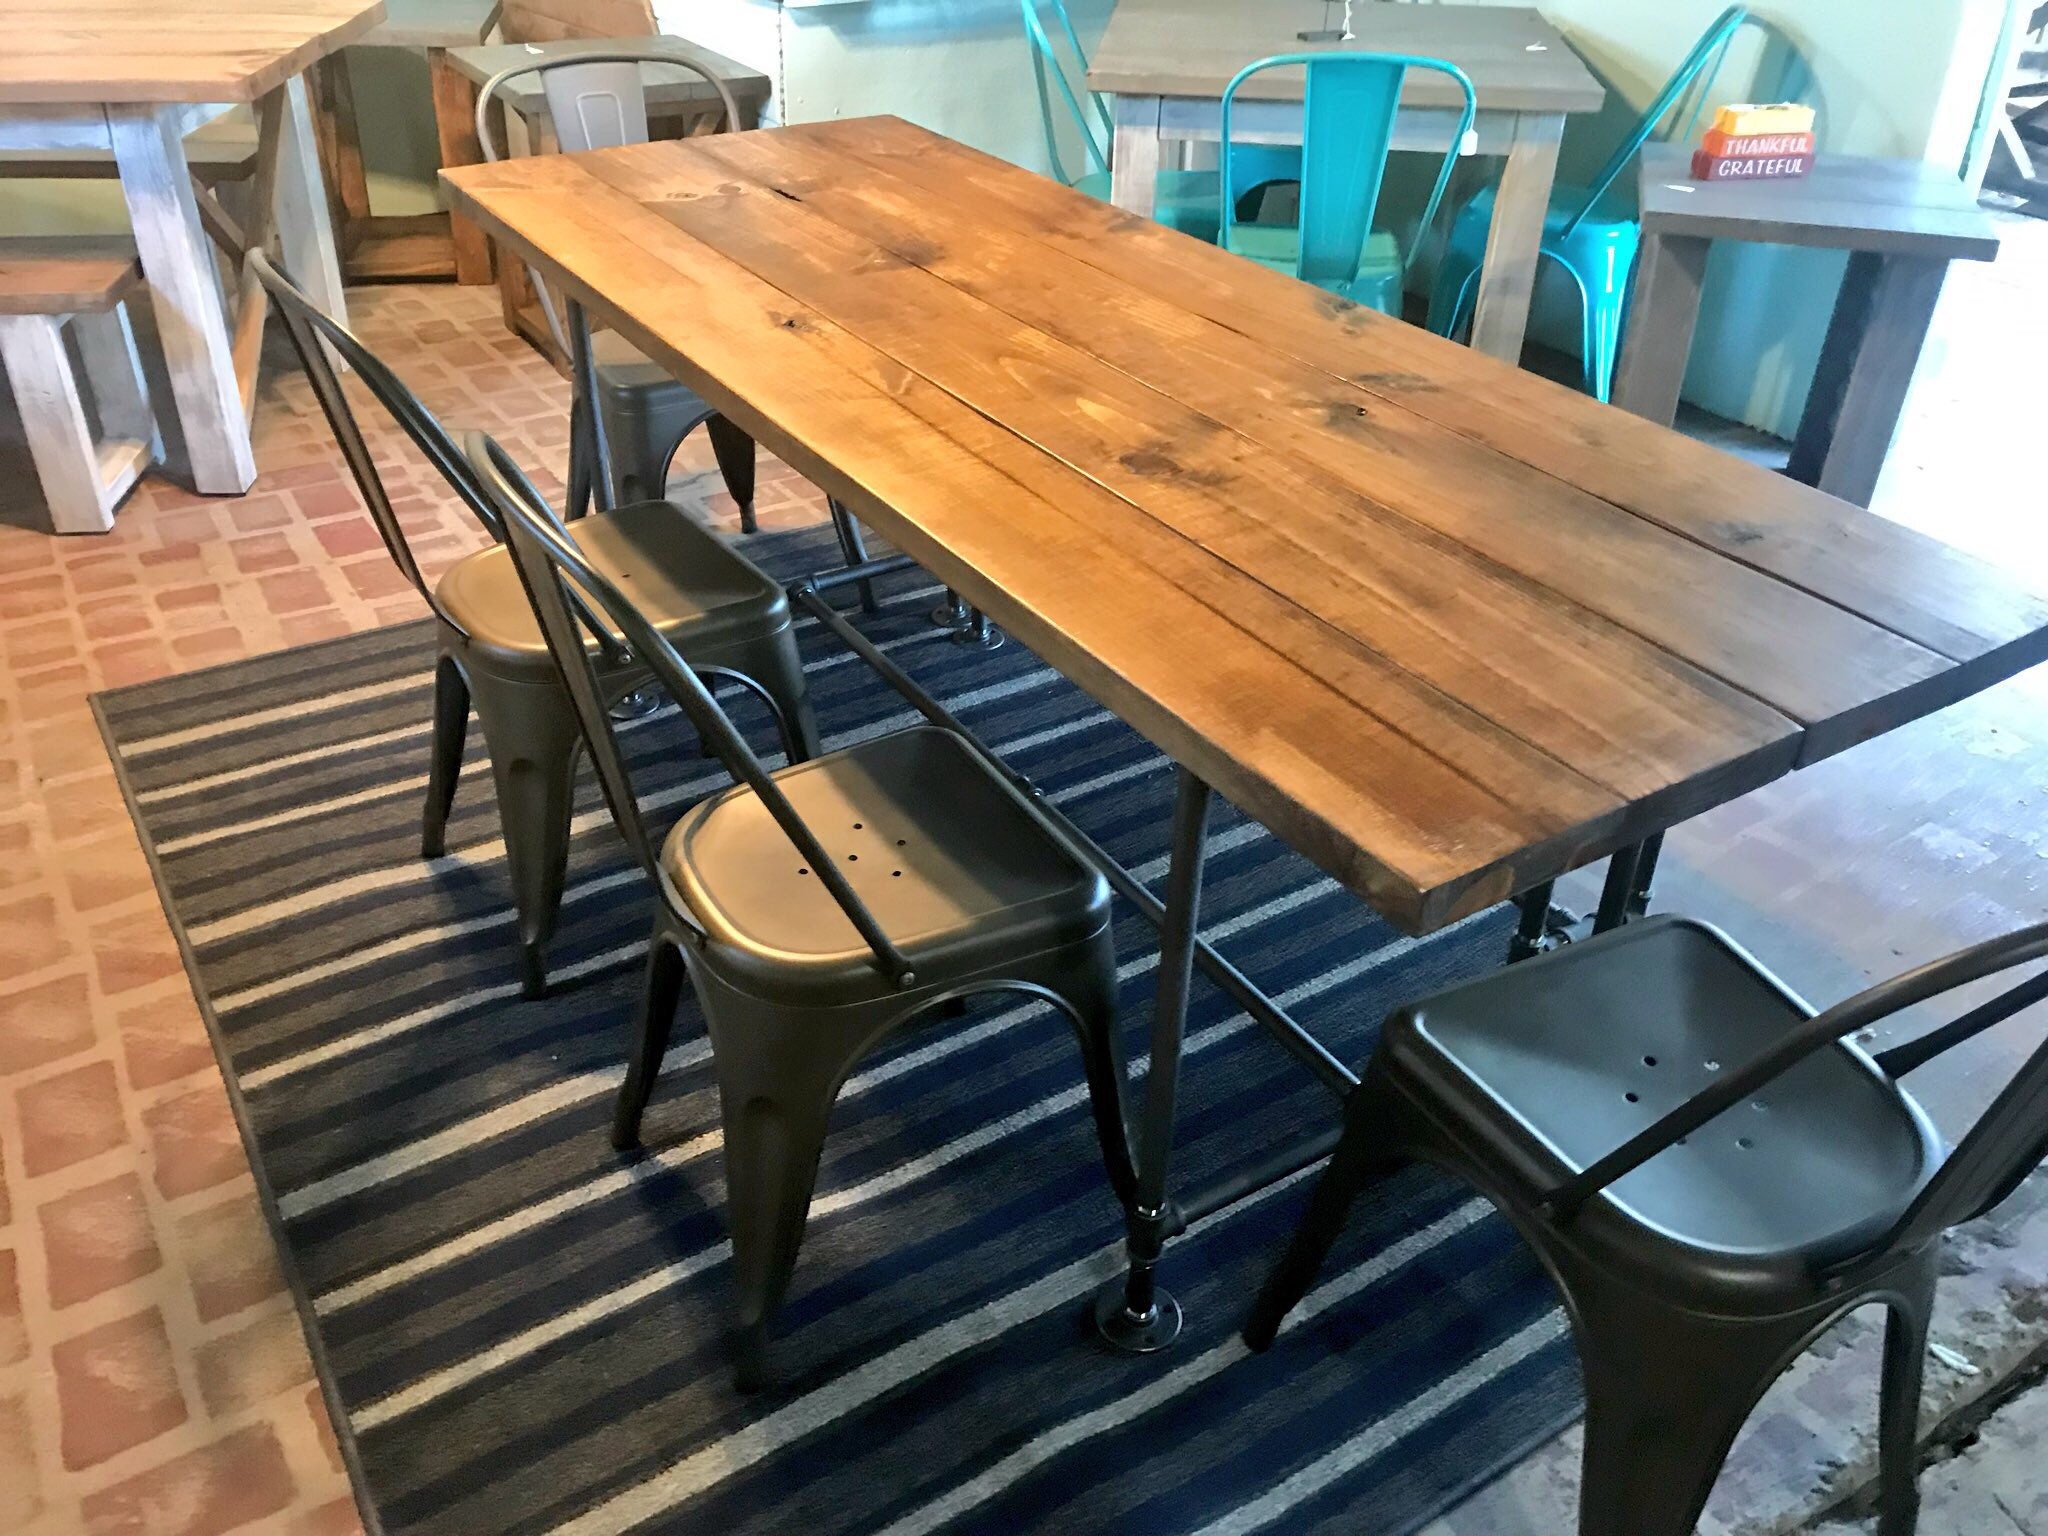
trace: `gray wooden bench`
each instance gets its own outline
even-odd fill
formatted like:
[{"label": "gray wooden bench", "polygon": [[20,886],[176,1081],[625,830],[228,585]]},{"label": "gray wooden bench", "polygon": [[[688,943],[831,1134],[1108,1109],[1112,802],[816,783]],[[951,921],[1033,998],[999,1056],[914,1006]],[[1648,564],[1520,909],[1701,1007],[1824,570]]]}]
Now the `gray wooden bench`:
[{"label": "gray wooden bench", "polygon": [[[128,242],[110,239],[17,237],[0,240],[0,351],[55,531],[63,533],[105,532],[111,528],[115,506],[142,474],[162,453],[124,302],[141,283],[140,263]],[[91,386],[99,427],[96,435],[64,338],[69,329]]]}]

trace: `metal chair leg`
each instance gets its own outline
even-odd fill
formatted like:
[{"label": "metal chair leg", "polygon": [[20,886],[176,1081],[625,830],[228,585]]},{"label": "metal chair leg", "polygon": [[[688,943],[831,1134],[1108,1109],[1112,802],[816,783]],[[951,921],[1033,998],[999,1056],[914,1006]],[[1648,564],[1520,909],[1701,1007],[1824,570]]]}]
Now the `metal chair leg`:
[{"label": "metal chair leg", "polygon": [[579,394],[572,399],[568,464],[566,477],[565,517],[569,520],[580,519],[589,513],[593,498],[592,448],[585,414],[586,404]]},{"label": "metal chair leg", "polygon": [[1919,1511],[1918,1436],[1925,1361],[1938,1268],[1931,1256],[1918,1270],[1889,1310],[1881,1379],[1879,1448],[1880,1492],[1878,1536],[1915,1536]]},{"label": "metal chair leg", "polygon": [[722,416],[713,414],[706,422],[706,430],[714,456],[728,491],[738,505],[741,532],[750,534],[758,530],[754,504],[756,477],[756,444],[747,433]]},{"label": "metal chair leg", "polygon": [[632,1055],[616,1104],[612,1134],[613,1147],[625,1151],[638,1146],[641,1120],[654,1089],[667,1048],[685,976],[683,961],[667,923],[658,918],[650,942],[646,973]]},{"label": "metal chair leg", "polygon": [[1576,1309],[1587,1400],[1579,1536],[1691,1536],[1732,1443],[1755,1404],[1802,1340],[1803,1321],[1783,1319],[1752,1325],[1709,1324],[1682,1312],[1648,1304],[1639,1295],[1615,1296]]},{"label": "metal chair leg", "polygon": [[1384,1117],[1376,1111],[1377,1090],[1363,1084],[1346,1101],[1344,1133],[1332,1158],[1317,1182],[1307,1210],[1282,1257],[1269,1276],[1241,1333],[1245,1343],[1256,1352],[1269,1348],[1285,1318],[1311,1287],[1365,1185],[1399,1164],[1400,1159],[1386,1150]]},{"label": "metal chair leg", "polygon": [[445,828],[459,781],[470,710],[469,688],[453,658],[443,655],[436,666],[430,766],[420,849],[423,858],[440,858],[445,852]]},{"label": "metal chair leg", "polygon": [[[828,498],[828,507],[846,566],[862,565],[869,558],[863,534],[851,511],[835,498]],[[872,581],[864,579],[857,583],[861,606],[864,612],[872,615],[880,611]]]},{"label": "metal chair leg", "polygon": [[1117,1024],[1118,991],[1113,942],[1107,929],[1081,966],[1081,975],[1060,990],[1071,1010],[1089,1092],[1091,1113],[1110,1185],[1119,1203],[1127,1208],[1135,1197],[1136,1177],[1124,1099],[1127,1078],[1123,1047]]},{"label": "metal chair leg", "polygon": [[821,739],[810,699],[793,628],[787,628],[770,635],[721,651],[715,659],[754,680],[773,701],[789,762],[811,760],[822,752]]},{"label": "metal chair leg", "polygon": [[552,935],[565,880],[576,759],[581,743],[570,701],[558,686],[506,682],[482,673],[471,674],[472,697],[489,749],[518,920],[523,990],[529,999],[546,995],[544,945]]}]

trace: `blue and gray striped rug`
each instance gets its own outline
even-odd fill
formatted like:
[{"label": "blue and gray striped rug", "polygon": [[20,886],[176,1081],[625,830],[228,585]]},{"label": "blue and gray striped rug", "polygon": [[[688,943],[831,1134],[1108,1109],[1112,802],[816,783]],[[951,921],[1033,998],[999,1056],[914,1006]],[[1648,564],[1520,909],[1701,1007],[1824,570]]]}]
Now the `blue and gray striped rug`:
[{"label": "blue and gray striped rug", "polygon": [[[1416,1170],[1365,1204],[1322,1285],[1269,1356],[1247,1358],[1234,1331],[1307,1191],[1301,1178],[1210,1217],[1171,1248],[1164,1273],[1190,1316],[1183,1340],[1162,1357],[1116,1358],[1092,1344],[1085,1303],[1120,1264],[1120,1217],[1102,1178],[1071,1038],[1041,1011],[995,1006],[902,1040],[858,1071],[839,1105],[805,1247],[775,1345],[776,1388],[744,1399],[730,1389],[722,1336],[728,1306],[715,1092],[702,1032],[683,1018],[645,1130],[650,1156],[625,1162],[606,1143],[652,899],[589,789],[580,808],[549,1000],[519,1000],[499,828],[475,729],[444,859],[416,854],[427,753],[431,632],[418,623],[100,696],[101,719],[210,1021],[370,1518],[388,1532],[1055,1533],[1407,1532],[1577,1411],[1577,1372],[1548,1288],[1509,1230],[1464,1191]],[[1347,1058],[1361,1059],[1390,1004],[1499,961],[1509,918],[1496,911],[1421,943],[1401,938],[1255,826],[1225,809],[1216,822],[1205,918],[1208,933]],[[992,654],[960,648],[923,620],[938,591],[906,574],[866,630],[1109,848],[1152,882],[1161,876],[1173,775],[1156,752],[1013,642]],[[1196,987],[1175,1177],[1200,1182],[1333,1115],[1326,1091],[1209,988]],[[806,659],[828,746],[909,722],[901,699],[807,624]],[[629,733],[644,798],[660,822],[717,782],[670,707]],[[1156,953],[1154,932],[1133,916],[1118,929],[1130,1052],[1141,1070]],[[764,536],[752,550],[781,575],[833,562],[823,535]]]}]

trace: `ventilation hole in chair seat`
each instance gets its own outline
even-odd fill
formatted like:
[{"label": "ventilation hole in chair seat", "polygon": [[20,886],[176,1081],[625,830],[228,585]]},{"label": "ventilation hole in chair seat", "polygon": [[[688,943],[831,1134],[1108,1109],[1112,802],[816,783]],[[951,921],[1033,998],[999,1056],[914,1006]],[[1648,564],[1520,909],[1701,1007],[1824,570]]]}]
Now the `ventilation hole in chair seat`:
[{"label": "ventilation hole in chair seat", "polygon": [[1716,1059],[1707,1059],[1704,1063],[1705,1069],[1711,1072],[1720,1070],[1722,1064]]},{"label": "ventilation hole in chair seat", "polygon": [[1632,1091],[1625,1093],[1626,1101],[1632,1104],[1640,1102],[1640,1095]]},{"label": "ventilation hole in chair seat", "polygon": [[1653,1055],[1646,1055],[1642,1059],[1643,1063],[1646,1067],[1655,1068],[1658,1064],[1658,1058]]},{"label": "ventilation hole in chair seat", "polygon": [[1754,1149],[1755,1143],[1753,1139],[1746,1136],[1737,1138],[1736,1144],[1739,1149],[1746,1150]]}]

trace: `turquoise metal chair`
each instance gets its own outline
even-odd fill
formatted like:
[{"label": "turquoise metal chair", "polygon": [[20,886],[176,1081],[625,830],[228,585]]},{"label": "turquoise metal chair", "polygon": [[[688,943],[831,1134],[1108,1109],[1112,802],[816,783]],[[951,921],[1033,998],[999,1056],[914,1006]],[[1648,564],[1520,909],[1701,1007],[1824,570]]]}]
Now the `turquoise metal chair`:
[{"label": "turquoise metal chair", "polygon": [[[1586,390],[1604,402],[1610,398],[1629,283],[1641,236],[1638,218],[1624,205],[1610,207],[1609,192],[1661,124],[1670,119],[1669,139],[1689,139],[1733,36],[1747,20],[1747,11],[1738,5],[1721,12],[1588,187],[1556,186],[1547,212],[1540,252],[1572,277],[1581,295],[1583,323],[1581,353]],[[1432,291],[1428,326],[1442,335],[1457,335],[1470,320],[1493,212],[1495,193],[1490,187],[1469,201],[1453,220],[1442,264]]]},{"label": "turquoise metal chair", "polygon": [[1464,107],[1418,227],[1425,232],[1432,225],[1456,161],[1469,143],[1477,104],[1472,84],[1460,68],[1443,60],[1404,55],[1360,52],[1320,52],[1277,55],[1246,65],[1227,85],[1221,103],[1221,139],[1231,149],[1235,98],[1247,80],[1267,70],[1297,66],[1304,69],[1303,142],[1298,222],[1286,225],[1242,222],[1236,217],[1240,167],[1235,153],[1225,153],[1220,243],[1228,250],[1387,314],[1399,315],[1407,260],[1393,234],[1372,228],[1404,82],[1409,68],[1429,69],[1451,77],[1464,92]]},{"label": "turquoise metal chair", "polygon": [[[1050,166],[1059,181],[1102,201],[1111,201],[1112,180],[1109,157],[1114,128],[1103,96],[1088,90],[1085,109],[1042,15],[1049,12],[1075,66],[1073,73],[1085,82],[1087,60],[1063,0],[1020,0],[1026,37],[1031,49],[1035,81]],[[1157,173],[1154,216],[1157,221],[1209,243],[1216,241],[1220,222],[1220,175],[1214,171],[1161,170]],[[1293,146],[1240,146],[1234,162],[1241,197],[1272,183],[1298,180],[1301,152]],[[1053,102],[1055,91],[1078,131],[1088,168],[1078,176],[1069,174],[1060,147]]]}]

